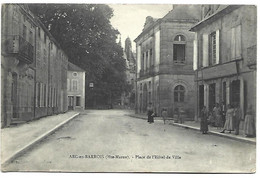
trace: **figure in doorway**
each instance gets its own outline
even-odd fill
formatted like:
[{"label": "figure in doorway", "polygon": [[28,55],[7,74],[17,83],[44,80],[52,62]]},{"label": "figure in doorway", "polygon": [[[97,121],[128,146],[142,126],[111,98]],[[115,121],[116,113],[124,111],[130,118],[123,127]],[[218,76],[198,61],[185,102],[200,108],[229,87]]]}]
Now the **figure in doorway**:
[{"label": "figure in doorway", "polygon": [[206,107],[205,105],[201,111],[201,117],[200,126],[200,130],[202,133],[203,134],[207,134],[208,130],[208,122],[207,120],[208,116],[208,112],[206,108]]},{"label": "figure in doorway", "polygon": [[215,107],[213,109],[213,114],[215,122],[215,126],[219,129],[221,128],[223,124],[222,123],[222,118],[221,109],[219,105],[219,103],[216,103]]},{"label": "figure in doorway", "polygon": [[234,115],[234,123],[235,131],[235,135],[238,135],[239,133],[239,128],[240,122],[242,119],[242,112],[240,108],[239,103],[237,103],[235,104]]},{"label": "figure in doorway", "polygon": [[151,102],[150,102],[147,108],[148,122],[151,123],[149,124],[154,123],[154,117],[153,119],[154,115],[154,110]]},{"label": "figure in doorway", "polygon": [[255,125],[255,121],[254,119],[252,105],[249,105],[246,112],[244,127],[244,130],[246,137],[255,137],[256,133]]},{"label": "figure in doorway", "polygon": [[233,117],[234,113],[234,109],[233,109],[232,105],[229,104],[227,108],[226,117],[226,121],[224,127],[224,129],[219,133],[225,133],[225,130],[229,131],[230,134],[234,129],[234,121]]}]

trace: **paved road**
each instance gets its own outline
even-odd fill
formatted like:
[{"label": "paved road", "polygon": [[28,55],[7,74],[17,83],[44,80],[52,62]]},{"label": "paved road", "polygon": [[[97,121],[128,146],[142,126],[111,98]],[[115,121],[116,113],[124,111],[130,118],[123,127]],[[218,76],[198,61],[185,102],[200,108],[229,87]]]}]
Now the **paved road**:
[{"label": "paved road", "polygon": [[91,110],[79,116],[31,150],[6,167],[7,170],[20,171],[49,171],[88,172],[161,172],[226,172],[251,172],[255,170],[255,145],[249,144],[212,135],[203,135],[199,132],[169,125],[164,125],[162,121],[157,121],[153,124],[149,124],[144,120],[132,118],[124,115],[127,111],[117,110]]}]

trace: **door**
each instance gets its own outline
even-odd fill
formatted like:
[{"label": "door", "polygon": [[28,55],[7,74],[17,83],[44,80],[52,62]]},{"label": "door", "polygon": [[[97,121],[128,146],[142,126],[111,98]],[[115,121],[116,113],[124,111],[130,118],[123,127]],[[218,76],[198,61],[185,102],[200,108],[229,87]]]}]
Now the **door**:
[{"label": "door", "polygon": [[12,76],[12,84],[11,99],[13,107],[13,111],[12,116],[13,118],[17,118],[19,117],[18,114],[18,96],[17,81],[17,75],[15,72]]},{"label": "door", "polygon": [[143,95],[143,112],[146,112],[147,108],[148,100],[148,91],[146,83],[144,86]]},{"label": "door", "polygon": [[236,81],[232,81],[231,83],[230,98],[231,96],[230,101],[232,102],[230,102],[233,107],[235,104],[241,105],[240,104],[240,80],[234,80]]},{"label": "door", "polygon": [[209,87],[209,111],[212,111],[214,107],[216,99],[214,98],[216,98],[215,95],[215,88],[216,84],[214,83],[212,84],[210,84]]},{"label": "door", "polygon": [[202,109],[204,105],[204,85],[200,85],[199,88],[199,115],[200,113],[200,112]]},{"label": "door", "polygon": [[73,110],[74,108],[74,96],[68,96],[68,110]]}]

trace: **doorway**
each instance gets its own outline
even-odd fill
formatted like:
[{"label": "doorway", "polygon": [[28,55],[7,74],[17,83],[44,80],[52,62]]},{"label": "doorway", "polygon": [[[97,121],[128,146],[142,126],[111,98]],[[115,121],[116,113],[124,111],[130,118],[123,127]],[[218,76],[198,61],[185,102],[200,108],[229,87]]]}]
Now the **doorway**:
[{"label": "doorway", "polygon": [[146,83],[144,86],[143,93],[143,112],[146,112],[147,108],[148,96],[148,91]]},{"label": "doorway", "polygon": [[18,77],[16,73],[13,73],[12,76],[12,86],[11,95],[11,99],[13,107],[13,111],[12,116],[14,118],[19,118],[18,111],[18,96],[17,81],[18,83],[17,79]]},{"label": "doorway", "polygon": [[73,110],[74,108],[74,96],[68,96],[68,110]]},{"label": "doorway", "polygon": [[199,101],[199,114],[202,109],[204,105],[204,85],[199,85],[199,99],[198,97]]},{"label": "doorway", "polygon": [[235,80],[231,82],[230,93],[230,102],[233,107],[234,105],[235,104],[239,104],[240,106],[240,80]]},{"label": "doorway", "polygon": [[213,83],[209,85],[209,111],[212,111],[214,107],[216,100],[215,91],[216,85],[217,84]]}]

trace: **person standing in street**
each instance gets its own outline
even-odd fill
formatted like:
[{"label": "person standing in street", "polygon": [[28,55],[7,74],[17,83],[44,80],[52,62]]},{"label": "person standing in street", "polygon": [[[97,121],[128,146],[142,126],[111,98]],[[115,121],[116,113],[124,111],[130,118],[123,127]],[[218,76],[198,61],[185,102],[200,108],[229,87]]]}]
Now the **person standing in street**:
[{"label": "person standing in street", "polygon": [[229,104],[227,108],[226,117],[226,121],[224,127],[224,129],[219,133],[225,133],[225,130],[228,130],[230,134],[234,129],[234,122],[233,120],[234,110],[230,104]]},{"label": "person standing in street", "polygon": [[165,108],[163,108],[162,113],[162,117],[165,125],[166,118],[167,120],[167,114],[168,116],[167,111],[167,109]]},{"label": "person standing in street", "polygon": [[225,102],[222,102],[221,108],[222,118],[222,126],[220,127],[224,127],[225,122],[226,118],[226,107]]},{"label": "person standing in street", "polygon": [[148,122],[151,123],[149,124],[154,123],[154,119],[153,116],[154,118],[154,113],[152,103],[150,102],[147,108]]},{"label": "person standing in street", "polygon": [[221,113],[221,109],[218,102],[217,104],[216,102],[216,104],[213,110],[214,116],[215,120],[214,118],[215,122],[215,126],[218,128],[221,128],[222,126],[222,120]]},{"label": "person standing in street", "polygon": [[240,108],[239,103],[236,103],[236,105],[234,111],[234,121],[235,135],[239,135],[239,128],[240,122],[242,118],[242,112]]},{"label": "person standing in street", "polygon": [[203,134],[207,134],[208,130],[208,124],[207,120],[208,116],[208,112],[205,105],[204,107],[203,105],[203,109],[201,111],[201,119],[200,126],[200,130],[202,133]]},{"label": "person standing in street", "polygon": [[249,105],[246,112],[244,127],[244,132],[247,138],[248,137],[255,137],[256,134],[255,123],[253,114],[252,105]]}]

